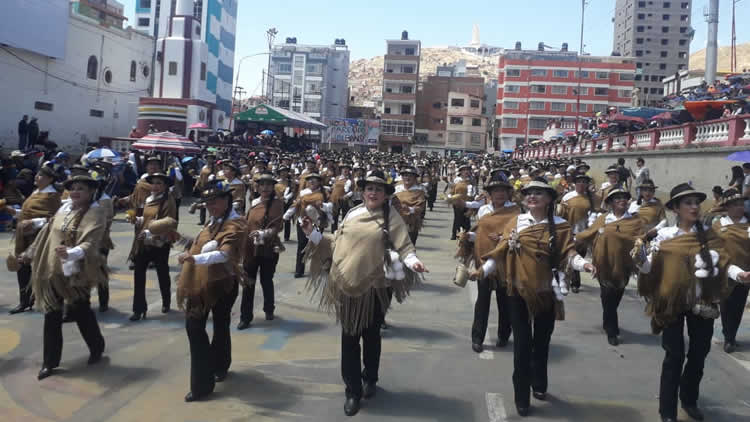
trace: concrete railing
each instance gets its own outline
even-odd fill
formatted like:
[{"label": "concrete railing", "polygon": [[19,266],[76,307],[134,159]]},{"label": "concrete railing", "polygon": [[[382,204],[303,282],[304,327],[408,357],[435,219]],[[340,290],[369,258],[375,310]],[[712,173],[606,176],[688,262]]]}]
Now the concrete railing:
[{"label": "concrete railing", "polygon": [[516,151],[513,155],[517,158],[536,159],[576,156],[612,152],[642,151],[666,149],[679,149],[705,147],[734,147],[746,145],[750,145],[750,115],[741,115],[709,121],[685,123],[681,125],[650,129],[642,131],[601,137],[595,140],[580,140],[576,145],[566,144],[542,144]]}]

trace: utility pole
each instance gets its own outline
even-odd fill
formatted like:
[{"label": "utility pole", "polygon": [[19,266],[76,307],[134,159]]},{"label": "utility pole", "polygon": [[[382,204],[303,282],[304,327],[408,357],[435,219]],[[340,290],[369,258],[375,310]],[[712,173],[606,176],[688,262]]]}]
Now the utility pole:
[{"label": "utility pole", "polygon": [[[268,65],[267,67],[269,75],[269,83],[270,79],[271,70],[270,72],[271,62],[271,56],[273,45],[273,43],[278,32],[276,28],[271,28],[266,31],[266,36],[268,44],[268,53],[269,51]],[[262,87],[262,93],[269,94],[267,88],[264,83]]]},{"label": "utility pole", "polygon": [[581,57],[583,54],[583,50],[584,46],[583,42],[584,38],[584,24],[585,14],[586,0],[581,0],[581,18],[580,41],[578,56],[577,55],[578,67],[577,79],[576,102],[575,132],[579,132],[580,110],[581,83],[582,63]]},{"label": "utility pole", "polygon": [[717,39],[718,33],[719,11],[719,0],[709,0],[708,10],[703,12],[708,24],[708,28],[705,63],[705,82],[710,85],[714,83],[716,79],[717,67],[717,55],[718,43]]},{"label": "utility pole", "polygon": [[731,72],[736,72],[737,63],[736,52],[736,29],[735,24],[736,8],[736,4],[741,0],[732,0],[732,23],[731,46],[731,63],[730,68],[731,66]]}]

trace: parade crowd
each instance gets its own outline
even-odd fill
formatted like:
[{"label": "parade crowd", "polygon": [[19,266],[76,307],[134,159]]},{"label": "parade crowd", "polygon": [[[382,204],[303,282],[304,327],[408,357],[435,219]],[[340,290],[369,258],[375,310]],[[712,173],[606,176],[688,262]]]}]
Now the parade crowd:
[{"label": "parade crowd", "polygon": [[[686,183],[664,188],[670,197],[663,203],[655,196],[658,186],[641,157],[634,171],[621,159],[605,170],[606,180],[593,180],[589,165],[578,159],[522,161],[487,155],[464,160],[403,154],[335,152],[243,153],[231,148],[187,157],[165,153],[146,155],[136,151],[121,160],[64,154],[13,152],[3,165],[1,210],[8,227],[15,230],[6,267],[17,274],[20,301],[10,314],[39,309],[43,314],[43,361],[38,380],[54,375],[62,360],[63,323],[75,321],[90,352],[89,364],[100,362],[106,346],[91,303],[91,290],[97,288],[99,313],[109,310],[107,256],[114,246],[109,233],[115,215],[122,213],[134,229],[129,257],[134,283],[131,322],[147,319],[146,271],[156,268],[163,313],[172,312],[172,288],[176,288],[176,307],[183,311],[190,348],[190,385],[185,402],[209,399],[217,384],[231,374],[231,309],[239,296],[242,305],[237,330],[252,328],[256,282],[260,282],[265,320],[275,319],[274,275],[286,241],[296,232],[295,278],[306,278],[307,293],[341,325],[341,373],[346,389],[344,412],[352,417],[377,391],[383,330],[393,299],[400,304],[430,271],[418,256],[424,219],[439,200],[454,208],[450,237],[456,241],[454,280],[429,280],[433,283],[478,284],[473,325],[466,330],[474,352],[483,352],[493,291],[499,313],[496,347],[505,347],[513,337],[515,407],[520,417],[532,414],[531,399],[547,400],[549,351],[555,324],[566,319],[565,297],[579,292],[582,272],[590,273],[600,286],[602,328],[610,346],[629,341],[619,333],[618,307],[632,278],[651,321],[650,332],[661,335],[664,358],[660,374],[659,411],[662,422],[676,421],[679,404],[693,420],[705,419],[697,400],[716,319],[720,318],[726,354],[739,348],[736,338],[750,287],[750,227],[745,206],[750,187],[741,173],[731,186],[715,188],[711,207],[701,207],[707,196]],[[195,236],[179,219],[182,212],[199,214],[200,231]],[[180,273],[173,284],[167,263],[173,251],[179,251]],[[205,330],[211,314],[212,338]]]}]

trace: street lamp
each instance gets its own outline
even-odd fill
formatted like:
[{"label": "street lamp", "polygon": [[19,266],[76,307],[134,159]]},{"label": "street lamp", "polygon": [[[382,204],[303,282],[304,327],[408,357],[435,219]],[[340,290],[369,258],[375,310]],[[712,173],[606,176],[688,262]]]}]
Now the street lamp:
[{"label": "street lamp", "polygon": [[[239,79],[241,67],[243,61],[248,58],[253,57],[264,55],[270,55],[270,52],[261,52],[259,53],[251,54],[243,57],[239,60],[237,68],[234,86],[237,87]],[[234,94],[232,97],[231,109],[230,109],[233,114],[234,110]],[[230,129],[232,129],[233,117],[232,115],[230,118]]]}]

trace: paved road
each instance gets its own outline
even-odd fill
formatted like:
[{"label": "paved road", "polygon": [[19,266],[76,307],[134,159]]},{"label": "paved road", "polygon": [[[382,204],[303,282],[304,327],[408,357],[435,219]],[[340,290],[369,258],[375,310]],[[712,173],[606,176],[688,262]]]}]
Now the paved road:
[{"label": "paved road", "polygon": [[[10,316],[6,313],[17,301],[15,275],[2,272],[0,281],[0,421],[197,421],[488,421],[493,422],[518,420],[512,398],[512,344],[503,349],[495,349],[496,308],[492,313],[485,353],[477,355],[470,349],[470,332],[476,288],[471,284],[463,290],[452,285],[454,243],[448,240],[452,211],[441,203],[429,216],[418,244],[419,254],[430,270],[426,284],[387,316],[392,328],[385,330],[379,387],[376,398],[366,401],[356,419],[348,419],[343,412],[344,398],[339,366],[340,331],[331,317],[316,310],[304,292],[304,281],[291,278],[296,243],[288,243],[275,278],[277,295],[277,320],[268,323],[263,319],[260,289],[256,298],[256,318],[252,329],[240,332],[233,329],[233,362],[229,378],[218,386],[212,401],[187,404],[183,402],[189,379],[189,356],[182,312],[175,311],[163,316],[154,271],[148,273],[149,318],[144,322],[128,322],[132,298],[132,275],[124,263],[132,236],[131,227],[122,221],[113,224],[113,238],[118,246],[109,260],[112,267],[112,310],[98,316],[107,344],[105,363],[91,367],[86,366],[88,353],[74,323],[65,325],[62,372],[39,383],[35,378],[42,361],[42,315],[36,312]],[[621,306],[622,346],[610,347],[602,331],[598,288],[587,279],[581,293],[567,298],[567,320],[557,324],[551,345],[549,402],[533,402],[532,421],[657,421],[658,376],[663,355],[659,337],[650,335],[641,300],[629,288]],[[706,364],[700,404],[711,421],[750,421],[750,346],[729,357],[715,344]],[[196,218],[183,210],[182,232],[197,232]],[[738,341],[750,345],[750,320],[742,325]],[[0,238],[0,256],[7,254],[7,233]],[[233,327],[239,316],[239,299],[235,305]],[[173,281],[179,268],[173,261]]]}]

